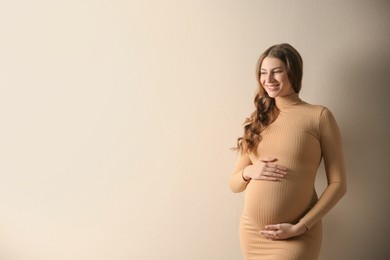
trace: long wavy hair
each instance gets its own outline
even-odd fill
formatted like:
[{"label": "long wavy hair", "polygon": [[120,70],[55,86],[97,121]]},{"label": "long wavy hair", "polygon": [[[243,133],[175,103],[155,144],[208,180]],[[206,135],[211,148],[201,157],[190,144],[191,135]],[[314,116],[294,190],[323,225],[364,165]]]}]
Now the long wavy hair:
[{"label": "long wavy hair", "polygon": [[255,95],[254,102],[256,109],[244,122],[244,132],[243,136],[237,139],[237,147],[234,149],[243,152],[252,153],[256,154],[257,147],[261,140],[261,132],[270,124],[275,121],[279,113],[279,111],[275,104],[275,99],[270,97],[266,91],[260,81],[261,71],[261,66],[265,57],[272,57],[280,59],[285,64],[289,81],[296,94],[300,92],[303,72],[303,61],[298,51],[289,44],[285,43],[269,47],[258,59],[256,71],[256,78],[259,86],[257,94]]}]

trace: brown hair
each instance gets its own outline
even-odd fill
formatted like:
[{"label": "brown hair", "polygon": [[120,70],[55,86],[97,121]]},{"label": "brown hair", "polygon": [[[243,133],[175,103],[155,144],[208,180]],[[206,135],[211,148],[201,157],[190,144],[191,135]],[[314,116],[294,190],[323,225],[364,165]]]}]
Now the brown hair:
[{"label": "brown hair", "polygon": [[258,91],[254,99],[256,110],[252,113],[250,117],[245,119],[244,126],[244,135],[237,139],[237,146],[235,149],[241,152],[256,153],[256,149],[261,139],[261,132],[278,117],[279,111],[276,106],[274,98],[269,97],[269,96],[262,85],[260,79],[261,73],[260,73],[262,62],[265,57],[272,57],[280,59],[285,64],[289,81],[290,81],[292,87],[297,94],[300,91],[303,72],[303,64],[302,59],[298,51],[289,44],[285,43],[269,47],[260,57],[257,62],[256,77],[259,87]]}]

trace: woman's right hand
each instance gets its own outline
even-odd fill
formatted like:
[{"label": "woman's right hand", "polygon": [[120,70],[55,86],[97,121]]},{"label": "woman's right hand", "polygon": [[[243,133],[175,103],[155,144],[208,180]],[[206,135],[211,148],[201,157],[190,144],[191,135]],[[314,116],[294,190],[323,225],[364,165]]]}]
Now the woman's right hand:
[{"label": "woman's right hand", "polygon": [[280,165],[276,164],[277,158],[267,157],[263,157],[257,162],[251,165],[246,167],[243,173],[243,177],[247,180],[248,180],[252,179],[257,180],[280,181],[283,177],[284,178],[287,173],[287,168]]}]

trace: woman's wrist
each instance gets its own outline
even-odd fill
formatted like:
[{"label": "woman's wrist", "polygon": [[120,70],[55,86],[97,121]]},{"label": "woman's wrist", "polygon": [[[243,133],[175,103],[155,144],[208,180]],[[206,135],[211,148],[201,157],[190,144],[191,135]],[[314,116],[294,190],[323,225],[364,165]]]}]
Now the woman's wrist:
[{"label": "woman's wrist", "polygon": [[242,171],[242,179],[247,182],[251,181],[249,180],[251,179],[246,179],[244,175],[245,167]]},{"label": "woman's wrist", "polygon": [[296,229],[297,235],[301,235],[305,233],[308,229],[306,225],[304,223],[300,222],[299,221],[296,225],[295,223],[295,227]]}]

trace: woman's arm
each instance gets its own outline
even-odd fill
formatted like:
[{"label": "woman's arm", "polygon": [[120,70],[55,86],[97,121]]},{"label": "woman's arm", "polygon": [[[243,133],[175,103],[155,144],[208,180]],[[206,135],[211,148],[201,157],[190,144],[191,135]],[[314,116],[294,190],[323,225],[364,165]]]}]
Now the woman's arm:
[{"label": "woman's arm", "polygon": [[232,174],[230,177],[229,181],[229,185],[231,190],[236,193],[241,192],[245,190],[247,185],[249,182],[249,180],[244,180],[243,173],[246,167],[252,164],[248,154],[245,152],[240,152],[240,155],[237,161]]},{"label": "woman's arm", "polygon": [[321,149],[326,172],[328,185],[315,205],[300,221],[302,223],[309,229],[323,217],[341,198],[346,192],[346,175],[343,152],[340,132],[336,122],[331,112],[326,108],[324,108],[320,116],[319,128]]},{"label": "woman's arm", "polygon": [[328,182],[328,186],[324,191],[320,198],[317,202],[297,224],[293,224],[287,223],[268,225],[262,230],[258,232],[267,238],[276,240],[285,239],[303,234],[322,218],[340,199],[346,192],[346,177],[342,147],[341,136],[336,122],[332,114],[328,109],[324,108],[321,114],[319,123],[320,139],[321,148]]}]

